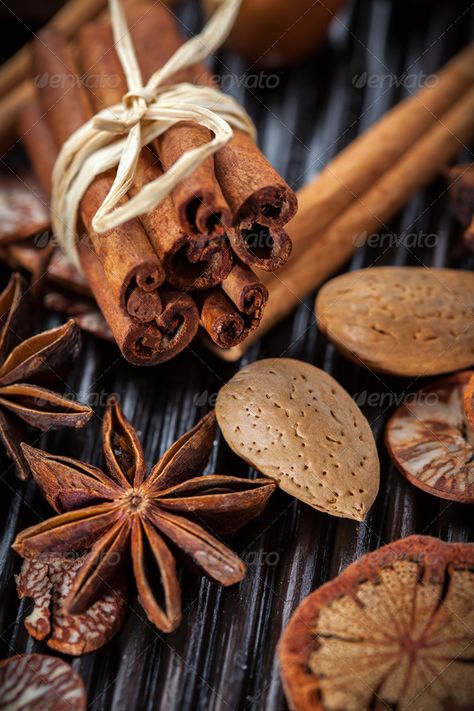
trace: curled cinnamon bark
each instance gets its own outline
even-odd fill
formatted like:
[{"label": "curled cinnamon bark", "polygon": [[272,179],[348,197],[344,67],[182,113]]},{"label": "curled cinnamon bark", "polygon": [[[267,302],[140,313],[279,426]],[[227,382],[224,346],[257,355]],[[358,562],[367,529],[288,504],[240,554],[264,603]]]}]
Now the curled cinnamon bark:
[{"label": "curled cinnamon bark", "polygon": [[242,261],[251,266],[270,272],[276,271],[284,266],[291,253],[292,243],[286,231],[278,225],[271,226],[262,224],[256,220],[249,219],[238,223],[234,229],[229,231],[229,239],[235,253]]},{"label": "curled cinnamon bark", "polygon": [[245,336],[246,330],[243,317],[221,289],[216,288],[202,295],[202,300],[198,302],[200,306],[200,312],[201,324],[214,343],[221,348],[229,348],[241,342]]},{"label": "curled cinnamon bark", "polygon": [[268,298],[268,291],[266,287],[252,271],[249,267],[237,261],[228,277],[222,283],[222,288],[239,310],[247,316],[252,316],[257,325],[261,318]]},{"label": "curled cinnamon bark", "polygon": [[[225,204],[220,206],[219,200],[224,201],[215,177],[216,189],[212,189],[213,166],[207,160],[191,177],[185,180],[175,189],[174,196],[179,195],[179,199],[174,201],[171,197],[140,218],[151,243],[164,266],[167,280],[178,289],[206,289],[218,284],[228,275],[232,265],[232,255],[224,237],[223,214],[227,211],[225,221],[230,221],[230,213]],[[96,23],[85,26],[79,36],[79,52],[83,71],[93,80],[94,89],[90,93],[92,104],[99,110],[120,101],[128,89],[114,45],[111,24]],[[163,174],[158,159],[151,149],[144,148],[137,165],[135,182],[129,193],[133,196],[147,183]],[[196,147],[196,140],[207,142],[209,131],[187,121],[186,126],[178,125],[180,140],[169,140],[170,147],[180,146],[180,153],[172,157],[165,151],[168,161],[165,165],[167,169],[183,151]],[[134,39],[138,47],[140,43],[140,36]],[[190,191],[190,180],[193,186],[192,195]],[[138,35],[141,26],[141,22],[137,27]]]},{"label": "curled cinnamon bark", "polygon": [[[134,220],[100,235],[95,234],[91,227],[92,218],[113,184],[113,172],[108,172],[95,179],[83,197],[81,204],[81,216],[86,228],[90,233],[93,246],[103,266],[104,275],[113,297],[121,308],[127,313],[128,299],[136,288],[149,292],[155,290],[164,280],[163,269],[139,221]],[[89,119],[92,113],[85,93],[80,86],[74,58],[71,51],[59,33],[52,28],[41,32],[39,38],[32,45],[33,70],[51,78],[38,90],[42,107],[57,146],[61,146],[73,132]],[[120,259],[116,256],[120,245]],[[58,77],[59,81],[53,81],[53,77]]]},{"label": "curled cinnamon bark", "polygon": [[136,365],[146,366],[157,365],[173,358],[191,342],[196,334],[199,324],[199,315],[193,299],[187,294],[166,289],[162,290],[162,311],[155,320],[148,323],[134,321],[121,311],[117,310],[104,276],[102,265],[88,237],[84,237],[79,246],[81,263],[88,281],[95,286],[94,295],[101,310],[111,328],[120,349],[128,361]]},{"label": "curled cinnamon bark", "polygon": [[[176,288],[184,290],[203,290],[219,284],[229,273],[232,267],[232,255],[224,235],[216,237],[204,235],[197,237],[185,233],[177,220],[175,206],[170,196],[159,205],[151,211],[143,215],[141,219],[151,242],[163,265],[168,283]],[[136,194],[144,185],[162,174],[158,160],[149,147],[142,151],[140,162],[130,194]]]},{"label": "curled cinnamon bark", "polygon": [[221,348],[229,348],[242,342],[260,323],[268,297],[268,290],[249,267],[238,262],[233,268],[229,276],[221,284],[222,289],[214,289],[204,293],[198,301],[200,309],[201,324],[214,343]]}]

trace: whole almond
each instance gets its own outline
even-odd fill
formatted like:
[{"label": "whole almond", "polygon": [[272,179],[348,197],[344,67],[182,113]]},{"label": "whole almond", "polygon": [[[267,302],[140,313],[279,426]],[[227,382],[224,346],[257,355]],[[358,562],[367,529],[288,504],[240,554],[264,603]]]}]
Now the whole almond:
[{"label": "whole almond", "polygon": [[261,360],[244,367],[220,390],[216,404],[216,412],[218,423],[229,446],[244,460],[263,473],[275,479],[283,490],[319,510],[340,517],[363,520],[377,493],[379,482],[379,463],[375,443],[369,424],[349,394],[328,374],[310,364],[295,360],[282,358]]},{"label": "whole almond", "polygon": [[372,370],[400,376],[417,376],[434,375],[467,368],[474,363],[474,274],[468,271],[406,267],[377,267],[348,273],[331,280],[320,291],[316,301],[316,315],[320,328],[342,353],[359,364],[363,364]]}]

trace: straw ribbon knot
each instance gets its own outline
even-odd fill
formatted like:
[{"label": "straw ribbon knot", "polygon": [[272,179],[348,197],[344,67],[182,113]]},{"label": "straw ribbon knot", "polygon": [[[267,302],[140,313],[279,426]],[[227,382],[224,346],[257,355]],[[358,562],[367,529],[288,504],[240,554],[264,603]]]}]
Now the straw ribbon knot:
[{"label": "straw ribbon knot", "polygon": [[[212,87],[195,85],[185,82],[169,85],[168,80],[178,72],[202,61],[219,47],[230,31],[240,5],[240,0],[222,0],[202,32],[182,45],[161,69],[154,73],[144,86],[120,0],[109,0],[109,4],[115,45],[127,82],[128,90],[120,103],[99,112],[70,137],[62,147],[54,168],[51,207],[53,227],[60,245],[76,266],[80,268],[76,242],[76,224],[80,202],[89,185],[101,173],[116,167],[116,175],[110,191],[94,217],[92,227],[99,234],[151,210],[165,198],[179,182],[189,175],[207,158],[211,156],[233,137],[232,127],[245,131],[255,138],[255,128],[247,113],[233,98]],[[137,162],[142,148],[161,135],[170,127],[183,120],[192,120],[209,129],[213,135],[209,142],[185,152],[163,175],[147,184],[134,197],[118,205],[133,183]]]}]

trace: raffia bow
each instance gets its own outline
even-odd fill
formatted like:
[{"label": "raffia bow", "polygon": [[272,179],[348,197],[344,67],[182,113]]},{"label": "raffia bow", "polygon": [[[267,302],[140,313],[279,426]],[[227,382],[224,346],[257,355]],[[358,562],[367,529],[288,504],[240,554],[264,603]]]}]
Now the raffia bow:
[{"label": "raffia bow", "polygon": [[[155,72],[144,86],[120,0],[109,0],[109,4],[116,50],[126,77],[128,89],[121,102],[99,112],[71,136],[62,147],[53,170],[51,207],[53,228],[61,247],[79,269],[76,227],[80,201],[92,181],[100,174],[117,166],[114,182],[107,196],[94,217],[92,227],[99,234],[151,210],[164,199],[179,182],[189,175],[208,157],[212,155],[233,137],[232,126],[245,131],[255,138],[255,128],[249,116],[235,100],[217,89],[185,83],[163,86],[164,82],[181,70],[201,62],[219,47],[233,25],[241,0],[223,0],[201,33],[184,43],[160,70]],[[133,184],[136,167],[141,149],[175,124],[184,120],[192,120],[209,129],[214,135],[208,143],[186,152],[160,177],[144,186],[135,196],[119,206],[117,204]]]}]

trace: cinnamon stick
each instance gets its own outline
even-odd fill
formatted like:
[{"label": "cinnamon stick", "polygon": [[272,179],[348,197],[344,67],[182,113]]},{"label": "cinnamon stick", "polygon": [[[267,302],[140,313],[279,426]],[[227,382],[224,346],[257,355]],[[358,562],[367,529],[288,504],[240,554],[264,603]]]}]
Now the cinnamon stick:
[{"label": "cinnamon stick", "polygon": [[252,330],[257,326],[263,314],[268,298],[268,290],[255,273],[247,266],[237,261],[228,277],[221,284],[223,290],[242,313],[253,318],[254,322],[250,329]]},{"label": "cinnamon stick", "polygon": [[[184,232],[178,221],[173,200],[168,198],[151,211],[140,218],[150,241],[163,265],[167,280],[178,289],[206,289],[218,284],[228,275],[232,266],[232,255],[224,239],[210,235],[198,235]],[[125,79],[114,45],[112,30],[109,24],[95,23],[85,27],[79,34],[79,52],[83,71],[91,78],[96,78],[91,96],[96,111],[120,101],[127,90]],[[149,148],[144,148],[138,161],[134,185],[130,191],[131,195],[135,194],[147,183],[161,175],[162,171],[157,158]],[[192,143],[193,126],[187,132]]]},{"label": "cinnamon stick", "polygon": [[[293,242],[306,244],[306,249],[298,256],[293,257],[277,277],[261,272],[260,276],[268,288],[270,296],[261,324],[247,339],[236,348],[226,351],[217,351],[223,358],[233,361],[241,357],[248,347],[288,314],[323,281],[339,269],[363,242],[363,236],[378,230],[391,219],[410,197],[441,173],[462,147],[474,138],[474,87],[435,123],[386,173],[376,180],[360,199],[354,201],[326,231],[315,238],[312,204],[308,199],[312,192],[316,204],[325,189],[326,176],[330,171],[330,164],[327,172],[309,183],[305,190],[308,207],[303,209],[298,219],[296,233],[294,221],[289,227]],[[399,130],[403,131],[404,117],[401,113]],[[384,146],[378,145],[379,152],[383,152]]]},{"label": "cinnamon stick", "polygon": [[[318,190],[314,190],[314,181],[309,183],[298,192],[299,211],[287,227],[292,236],[299,235],[293,242],[293,258],[303,253],[305,249],[314,239],[316,234],[324,232],[354,200],[361,196],[413,146],[474,84],[474,43],[471,43],[451,60],[438,74],[436,80],[398,104],[336,156],[323,170],[318,177]],[[313,222],[311,232],[304,228],[306,222]]]},{"label": "cinnamon stick", "polygon": [[[215,171],[223,193],[232,211],[235,230],[229,237],[240,258],[245,262],[270,271],[280,268],[288,258],[291,250],[291,243],[283,227],[294,214],[297,206],[295,194],[273,168],[249,136],[238,130],[234,130],[234,137],[214,157]],[[128,14],[139,63],[146,80],[184,41],[173,16],[164,6],[142,3],[133,7]],[[184,147],[178,139],[174,140],[174,127],[165,133],[158,147],[159,154],[165,168],[184,152]],[[261,241],[259,249],[248,249],[248,232],[260,233],[263,226],[269,234],[269,239]],[[186,79],[204,84],[212,82],[210,76],[202,66],[192,69]]]},{"label": "cinnamon stick", "polygon": [[[137,288],[149,292],[153,291],[164,281],[163,269],[139,221],[131,220],[124,225],[100,235],[95,234],[91,225],[93,217],[109,191],[113,181],[113,173],[109,171],[95,179],[86,192],[81,202],[81,217],[91,237],[91,241],[100,259],[112,297],[124,312],[128,313],[128,300]],[[41,32],[39,38],[32,45],[34,71],[46,72],[57,80],[47,82],[38,91],[42,107],[58,147],[92,115],[85,92],[80,87],[73,55],[61,35],[51,28]]]},{"label": "cinnamon stick", "polygon": [[242,342],[253,331],[257,328],[262,318],[268,297],[268,290],[248,266],[238,262],[233,268],[230,274],[221,285],[221,289],[216,288],[205,293],[197,300],[200,308],[201,324],[215,344],[221,348],[231,348]]},{"label": "cinnamon stick", "polygon": [[250,219],[238,223],[235,228],[229,231],[229,240],[236,255],[244,262],[250,266],[269,272],[280,270],[288,260],[292,249],[292,244],[286,229],[277,225],[265,225],[258,221]]},{"label": "cinnamon stick", "polygon": [[117,311],[115,303],[107,286],[102,265],[88,237],[83,237],[79,247],[81,265],[90,284],[94,284],[94,296],[107,322],[112,328],[116,342],[127,360],[135,365],[150,366],[165,362],[175,357],[195,338],[199,324],[199,315],[193,299],[187,294],[163,288],[162,293],[162,310],[154,322],[143,324],[133,320],[121,311]]},{"label": "cinnamon stick", "polygon": [[[207,289],[218,284],[227,277],[232,267],[232,254],[223,237],[197,237],[185,233],[177,220],[175,206],[170,196],[154,209],[140,218],[152,244],[163,265],[168,283],[183,291]],[[155,156],[148,146],[142,153],[142,158],[130,194],[134,194],[146,184],[162,174],[162,170]]]},{"label": "cinnamon stick", "polygon": [[221,289],[216,288],[208,292],[206,292],[198,297],[198,305],[200,308],[200,317],[202,326],[215,344],[220,348],[231,348],[239,344],[246,334],[246,330],[243,317]]}]

